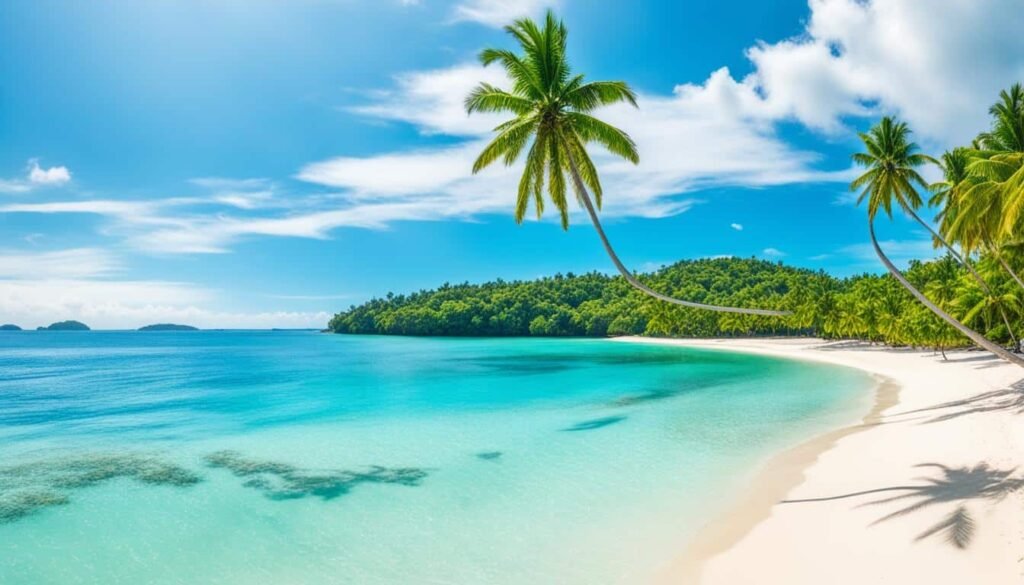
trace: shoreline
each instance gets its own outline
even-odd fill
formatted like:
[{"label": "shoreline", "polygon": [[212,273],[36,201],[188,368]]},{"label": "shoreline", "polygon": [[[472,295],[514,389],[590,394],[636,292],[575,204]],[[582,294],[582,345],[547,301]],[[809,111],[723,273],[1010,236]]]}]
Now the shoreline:
[{"label": "shoreline", "polygon": [[[700,529],[696,536],[660,574],[659,583],[771,583],[958,582],[1010,583],[1024,581],[1024,510],[1024,475],[1016,484],[1016,462],[1024,448],[1024,432],[1014,430],[1013,408],[995,408],[1017,404],[1024,415],[1024,391],[1005,390],[1021,378],[1020,370],[978,352],[964,351],[949,352],[950,362],[926,352],[804,338],[705,339],[668,339],[628,337],[617,341],[739,352],[852,367],[878,378],[872,406],[859,423],[844,425],[775,454],[754,472],[754,479],[721,514]],[[932,460],[960,473],[1010,469],[1003,479],[1007,493],[993,499],[986,493],[954,492],[929,500],[928,486],[916,491],[925,474],[920,466]],[[926,540],[918,536],[949,509],[970,511],[975,529],[970,544],[960,549],[936,535]],[[973,406],[987,416],[952,416],[941,424],[920,424],[921,412],[942,415],[948,410]],[[897,489],[889,502],[866,501],[858,494]],[[920,511],[901,513],[883,523],[877,519],[914,503],[924,497]],[[963,454],[958,460],[940,461],[954,449],[942,449],[943,443],[957,443]]]}]

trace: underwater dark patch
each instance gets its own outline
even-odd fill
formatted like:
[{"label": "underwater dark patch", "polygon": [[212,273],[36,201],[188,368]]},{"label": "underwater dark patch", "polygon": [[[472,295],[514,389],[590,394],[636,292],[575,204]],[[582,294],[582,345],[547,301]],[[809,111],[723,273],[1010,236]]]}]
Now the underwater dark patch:
[{"label": "underwater dark patch", "polygon": [[628,417],[624,416],[610,416],[581,422],[561,430],[565,432],[572,432],[594,430],[606,427],[623,421]]},{"label": "underwater dark patch", "polygon": [[66,495],[55,492],[41,490],[39,491],[26,491],[0,494],[0,524],[12,522],[20,519],[46,507],[65,505],[71,501]]},{"label": "underwater dark patch", "polygon": [[67,505],[71,500],[68,492],[95,486],[108,481],[124,478],[148,485],[187,487],[200,482],[201,478],[190,470],[155,457],[135,454],[120,454],[116,455],[90,455],[39,461],[0,468],[0,523],[12,522],[49,507]]},{"label": "underwater dark patch", "polygon": [[476,457],[482,460],[493,461],[498,459],[504,454],[500,451],[490,451],[488,452],[481,452],[476,454]]},{"label": "underwater dark patch", "polygon": [[613,406],[629,406],[667,399],[679,395],[683,391],[673,390],[655,390],[642,394],[627,396],[617,399],[610,404]]},{"label": "underwater dark patch", "polygon": [[357,485],[370,483],[418,486],[428,474],[426,470],[411,467],[395,468],[372,466],[364,471],[340,470],[319,470],[303,469],[284,463],[247,458],[235,451],[218,451],[204,458],[209,466],[227,470],[237,477],[248,478],[241,485],[262,492],[265,497],[274,500],[287,500],[317,497],[323,500],[331,500],[347,494]]}]

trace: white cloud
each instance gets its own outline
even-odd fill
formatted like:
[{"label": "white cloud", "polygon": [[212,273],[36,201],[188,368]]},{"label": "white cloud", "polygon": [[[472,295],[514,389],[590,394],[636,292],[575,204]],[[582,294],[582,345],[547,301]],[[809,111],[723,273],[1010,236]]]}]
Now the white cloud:
[{"label": "white cloud", "polygon": [[742,224],[736,223],[731,223],[730,226],[733,230],[739,231],[743,231],[744,227]]},{"label": "white cloud", "polygon": [[[1024,76],[1024,12],[1013,8],[1015,0],[917,2],[913,0],[810,0],[810,15],[802,35],[775,43],[760,43],[746,52],[755,70],[737,81],[725,67],[712,73],[703,83],[681,83],[670,95],[640,94],[640,110],[620,105],[600,111],[600,116],[629,132],[639,144],[641,163],[637,167],[604,154],[594,153],[606,189],[605,216],[662,217],[683,212],[699,202],[694,192],[712,186],[756,187],[805,182],[847,182],[855,172],[852,168],[822,169],[819,155],[792,145],[777,134],[778,123],[792,119],[821,132],[840,130],[846,117],[893,111],[904,115],[923,136],[934,141],[965,140],[986,125],[986,109],[1000,88]],[[474,177],[469,170],[499,117],[466,115],[461,100],[479,80],[507,86],[500,69],[462,63],[448,68],[398,75],[393,90],[374,93],[370,103],[350,109],[360,115],[410,124],[423,134],[459,137],[459,143],[367,156],[344,156],[308,163],[295,176],[303,181],[341,191],[335,194],[289,199],[274,197],[274,186],[263,179],[200,178],[191,182],[211,192],[205,197],[141,201],[94,200],[0,206],[0,212],[93,213],[109,216],[133,245],[161,252],[225,252],[237,241],[253,236],[327,238],[336,227],[385,228],[394,221],[468,218],[487,213],[510,214],[519,170],[495,166]],[[466,0],[456,9],[463,19],[492,23],[543,9],[544,2],[500,2]],[[0,183],[0,191],[22,189],[24,182]],[[225,207],[213,214],[196,206]]]},{"label": "white cloud", "polygon": [[[879,245],[892,262],[904,269],[911,260],[927,260],[944,256],[944,250],[934,248],[930,239],[920,239],[916,240],[879,240]],[[865,267],[872,270],[879,270],[884,269],[871,243],[862,243],[843,247],[836,251],[835,256],[846,257],[854,266]]]},{"label": "white cloud", "polygon": [[562,3],[558,0],[464,0],[455,6],[453,16],[456,21],[472,21],[493,27],[500,27],[509,24],[516,19],[524,17],[538,18],[548,8],[556,8]]},{"label": "white cloud", "polygon": [[187,283],[110,279],[124,270],[123,262],[109,251],[97,248],[79,248],[46,252],[0,251],[0,314],[5,322],[13,322],[24,327],[32,327],[66,319],[82,320],[94,328],[118,329],[133,328],[157,322],[179,322],[209,328],[323,327],[329,318],[327,312],[297,312],[275,311],[252,313],[214,310],[208,307],[217,304],[219,295],[215,291]]},{"label": "white cloud", "polygon": [[496,114],[467,114],[464,104],[465,97],[481,82],[497,85],[507,85],[507,78],[499,67],[483,67],[474,63],[465,63],[443,69],[405,73],[395,76],[396,89],[374,93],[375,101],[371,104],[349,108],[352,112],[384,119],[401,121],[413,124],[425,134],[443,134],[461,136],[485,135],[506,118]]},{"label": "white cloud", "polygon": [[0,194],[16,194],[25,193],[39,187],[59,187],[71,181],[71,174],[66,166],[58,166],[47,168],[40,167],[37,159],[29,159],[25,177],[18,179],[0,179]]},{"label": "white cloud", "polygon": [[188,324],[203,328],[293,328],[324,327],[331,316],[326,312],[268,312],[250,313],[210,310],[200,306],[214,301],[213,292],[183,283],[143,281],[61,280],[0,280],[0,313],[6,322],[32,327],[72,318],[99,329],[133,329],[147,324],[169,322]]},{"label": "white cloud", "polygon": [[[595,151],[607,195],[604,212],[611,216],[663,217],[685,211],[697,202],[693,197],[679,195],[713,185],[765,186],[807,181],[847,180],[848,170],[822,172],[813,168],[817,154],[793,149],[776,136],[769,119],[756,114],[758,95],[733,81],[723,69],[702,85],[679,85],[672,96],[640,95],[640,107],[618,106],[602,110],[601,117],[629,132],[639,145],[642,160],[639,167]],[[418,219],[438,219],[484,213],[509,213],[518,181],[518,168],[495,166],[475,176],[470,173],[474,159],[489,139],[490,129],[502,120],[493,116],[478,122],[466,115],[461,100],[479,80],[507,87],[504,75],[478,65],[461,64],[445,69],[399,76],[397,88],[372,105],[354,109],[362,114],[411,124],[425,133],[467,137],[458,145],[358,157],[339,157],[309,164],[296,175],[300,180],[345,190],[350,201],[362,204],[364,211],[385,203],[407,220],[408,207],[393,204],[418,202]],[[377,213],[380,222],[390,221],[385,214]]]},{"label": "white cloud", "polygon": [[791,118],[817,130],[834,131],[842,127],[842,116],[891,112],[903,116],[920,135],[944,146],[966,142],[988,126],[987,106],[995,101],[999,90],[1024,77],[1024,15],[1018,0],[990,0],[970,2],[959,0],[873,0],[809,0],[811,13],[803,35],[773,44],[758,44],[747,52],[756,69],[739,83],[758,95],[757,110],[774,118]]},{"label": "white cloud", "polygon": [[771,247],[765,248],[762,252],[763,255],[769,257],[781,257],[786,256],[786,253],[778,249]]},{"label": "white cloud", "polygon": [[37,158],[29,161],[28,178],[29,182],[35,185],[58,186],[66,183],[71,180],[71,174],[67,167],[63,166],[57,166],[44,169],[39,166]]},{"label": "white cloud", "polygon": [[93,248],[80,248],[45,252],[0,251],[0,279],[70,279],[102,277],[120,270],[122,266],[118,259],[105,250]]},{"label": "white cloud", "polygon": [[10,180],[0,179],[0,193],[9,194],[14,194],[28,192],[31,188],[25,181],[17,180]]}]

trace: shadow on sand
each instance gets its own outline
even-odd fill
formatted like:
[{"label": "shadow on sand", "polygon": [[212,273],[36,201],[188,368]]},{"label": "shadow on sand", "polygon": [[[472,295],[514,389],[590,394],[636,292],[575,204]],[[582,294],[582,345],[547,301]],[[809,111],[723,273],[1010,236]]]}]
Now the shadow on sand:
[{"label": "shadow on sand", "polygon": [[931,476],[919,478],[919,484],[886,487],[826,497],[789,500],[783,500],[782,504],[798,504],[831,501],[900,492],[896,495],[887,496],[861,503],[857,507],[898,504],[902,507],[875,520],[871,526],[937,506],[951,509],[941,520],[918,535],[915,540],[921,540],[937,535],[943,535],[951,545],[964,550],[970,543],[976,530],[976,523],[968,505],[999,501],[1024,487],[1024,476],[1016,476],[1016,468],[1005,470],[992,468],[986,463],[980,463],[972,467],[950,467],[937,463],[925,463],[915,466],[934,471]]},{"label": "shadow on sand", "polygon": [[968,398],[942,403],[927,407],[894,414],[893,416],[911,415],[915,414],[929,416],[923,423],[943,422],[965,416],[995,412],[1009,412],[1015,414],[1024,414],[1024,380],[1019,380],[1006,388],[985,392]]}]

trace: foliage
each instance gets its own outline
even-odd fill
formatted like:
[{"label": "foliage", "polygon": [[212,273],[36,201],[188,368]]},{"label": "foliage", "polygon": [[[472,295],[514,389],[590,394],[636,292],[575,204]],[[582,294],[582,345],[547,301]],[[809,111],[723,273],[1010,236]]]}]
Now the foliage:
[{"label": "foliage", "polygon": [[[444,285],[438,289],[376,299],[333,316],[328,328],[335,333],[457,336],[607,336],[630,335],[685,336],[812,335],[835,339],[852,338],[916,347],[947,348],[965,345],[968,341],[914,300],[891,276],[866,274],[840,279],[827,274],[754,259],[723,258],[684,261],[640,277],[647,284],[681,297],[740,306],[761,305],[794,312],[785,318],[716,313],[669,305],[650,298],[630,287],[621,277],[611,277],[599,273],[558,275],[531,281],[498,281],[482,284]],[[1009,332],[971,276],[951,257],[928,262],[913,262],[906,275],[944,309],[982,329],[991,339],[1010,342]],[[1024,316],[1015,285],[995,263],[986,258],[979,265],[1007,312],[1014,332],[1024,330]]]},{"label": "foliage", "polygon": [[516,116],[495,128],[497,135],[483,150],[474,163],[473,172],[478,172],[500,159],[510,167],[530,145],[521,177],[515,207],[515,220],[522,223],[532,198],[538,219],[543,215],[545,190],[559,214],[563,228],[568,229],[569,217],[567,183],[572,184],[578,198],[584,197],[583,188],[590,188],[599,209],[602,204],[602,188],[596,168],[585,147],[596,142],[612,154],[636,164],[640,159],[635,144],[626,133],[591,115],[599,107],[625,102],[636,106],[636,96],[626,83],[619,81],[586,81],[583,74],[573,74],[566,56],[567,27],[549,11],[542,26],[528,18],[517,20],[504,30],[516,40],[521,53],[491,47],[480,52],[480,60],[483,65],[500,64],[513,85],[510,91],[485,83],[479,84],[465,100],[467,112],[507,113]]}]

